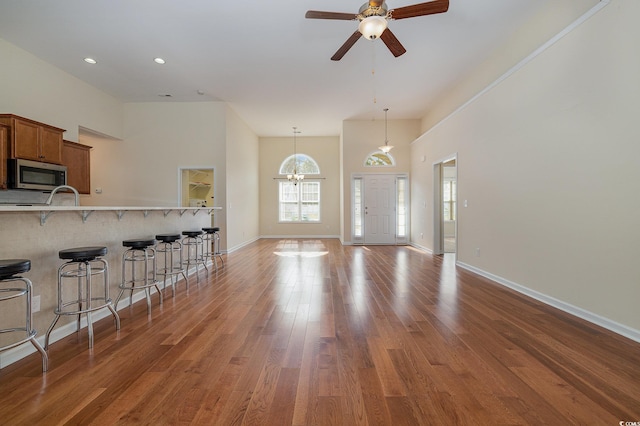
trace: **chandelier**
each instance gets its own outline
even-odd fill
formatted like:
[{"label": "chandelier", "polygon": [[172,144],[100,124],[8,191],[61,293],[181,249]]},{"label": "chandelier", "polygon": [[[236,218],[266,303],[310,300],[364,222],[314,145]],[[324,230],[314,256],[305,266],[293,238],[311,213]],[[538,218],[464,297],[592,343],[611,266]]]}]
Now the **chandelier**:
[{"label": "chandelier", "polygon": [[385,153],[386,155],[393,147],[394,146],[388,144],[387,129],[387,116],[388,108],[384,108],[385,116],[385,140],[384,145],[379,146],[378,149]]},{"label": "chandelier", "polygon": [[298,164],[297,154],[296,149],[296,134],[302,133],[299,131],[297,131],[297,127],[293,127],[294,150],[294,167],[293,174],[288,174],[287,179],[295,185],[304,179],[304,174],[298,174],[297,168]]}]

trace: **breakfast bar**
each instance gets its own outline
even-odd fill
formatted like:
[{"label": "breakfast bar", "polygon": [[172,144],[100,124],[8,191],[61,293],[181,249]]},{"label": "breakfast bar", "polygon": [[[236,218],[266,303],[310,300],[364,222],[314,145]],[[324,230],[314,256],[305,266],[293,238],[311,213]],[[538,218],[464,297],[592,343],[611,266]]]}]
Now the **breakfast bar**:
[{"label": "breakfast bar", "polygon": [[[43,337],[53,318],[57,300],[57,269],[63,263],[58,256],[59,251],[74,247],[105,246],[108,252],[105,257],[110,269],[109,288],[112,300],[118,293],[124,240],[140,238],[152,238],[157,234],[178,233],[187,230],[200,230],[211,225],[211,215],[221,207],[132,207],[21,205],[0,206],[0,259],[31,259],[31,270],[23,275],[33,282],[33,326],[38,331],[37,340],[43,343]],[[36,350],[30,345],[23,345],[17,348],[0,353],[0,368]],[[76,331],[74,318],[63,318],[51,336],[51,343]],[[19,313],[3,309],[0,313],[0,321],[9,321]],[[93,317],[97,319],[110,315],[107,309]],[[120,310],[127,305],[120,303]]]}]

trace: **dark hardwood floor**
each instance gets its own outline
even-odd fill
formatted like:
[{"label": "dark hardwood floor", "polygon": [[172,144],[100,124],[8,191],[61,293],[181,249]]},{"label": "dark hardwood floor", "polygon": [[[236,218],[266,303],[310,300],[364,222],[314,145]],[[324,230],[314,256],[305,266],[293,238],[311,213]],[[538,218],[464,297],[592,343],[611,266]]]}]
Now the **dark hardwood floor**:
[{"label": "dark hardwood floor", "polygon": [[455,267],[453,258],[432,256],[406,246],[342,247],[337,240],[261,240],[225,257],[225,267],[202,277],[198,286],[192,276],[189,295],[182,283],[175,298],[168,289],[162,308],[154,297],[152,314],[147,317],[145,301],[120,311],[123,329],[116,333],[109,317],[97,323],[94,350],[87,349],[86,329],[50,346],[50,371],[42,375],[40,357],[36,354],[0,370],[0,425],[98,424],[316,425],[450,425],[547,424],[618,425],[620,421],[640,421],[640,345]]}]

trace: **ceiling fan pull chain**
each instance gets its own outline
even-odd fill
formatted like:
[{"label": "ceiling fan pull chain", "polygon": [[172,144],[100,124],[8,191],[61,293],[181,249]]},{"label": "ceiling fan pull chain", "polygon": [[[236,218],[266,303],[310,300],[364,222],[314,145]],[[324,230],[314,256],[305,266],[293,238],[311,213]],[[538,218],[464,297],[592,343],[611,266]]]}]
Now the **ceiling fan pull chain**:
[{"label": "ceiling fan pull chain", "polygon": [[372,68],[371,72],[372,78],[372,83],[373,101],[374,106],[377,102],[376,84],[375,71],[375,61],[376,57],[375,52],[375,44],[372,40],[371,44],[372,46]]}]

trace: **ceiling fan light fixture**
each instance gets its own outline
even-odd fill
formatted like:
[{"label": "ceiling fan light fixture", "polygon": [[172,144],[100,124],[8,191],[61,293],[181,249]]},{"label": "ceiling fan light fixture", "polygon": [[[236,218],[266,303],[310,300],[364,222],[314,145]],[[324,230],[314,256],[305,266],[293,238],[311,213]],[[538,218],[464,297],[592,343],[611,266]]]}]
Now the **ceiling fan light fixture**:
[{"label": "ceiling fan light fixture", "polygon": [[364,18],[359,24],[358,28],[361,34],[367,39],[374,40],[380,37],[387,27],[387,21],[384,17],[375,15]]}]

